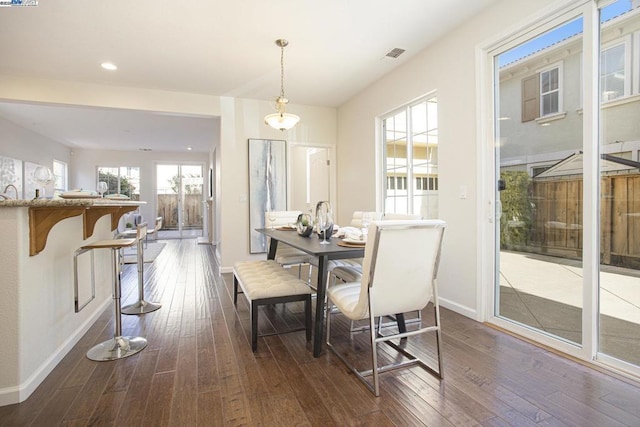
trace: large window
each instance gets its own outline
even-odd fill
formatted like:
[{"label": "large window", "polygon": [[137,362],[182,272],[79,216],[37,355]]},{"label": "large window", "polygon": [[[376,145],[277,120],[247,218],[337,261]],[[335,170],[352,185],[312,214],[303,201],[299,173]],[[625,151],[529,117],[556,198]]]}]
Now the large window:
[{"label": "large window", "polygon": [[133,200],[140,200],[140,167],[106,167],[100,166],[98,169],[98,173],[97,182],[106,182],[108,187],[106,194],[122,194],[128,196]]},{"label": "large window", "polygon": [[437,162],[438,130],[437,119],[437,97],[432,95],[401,108],[384,117],[382,121],[383,130],[384,194],[384,212],[391,213],[419,214],[424,218],[438,218],[437,179],[438,175]]}]

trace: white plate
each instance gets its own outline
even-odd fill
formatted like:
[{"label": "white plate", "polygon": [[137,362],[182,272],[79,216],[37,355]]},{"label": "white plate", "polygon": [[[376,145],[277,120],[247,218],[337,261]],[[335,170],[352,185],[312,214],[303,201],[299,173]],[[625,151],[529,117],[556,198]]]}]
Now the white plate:
[{"label": "white plate", "polygon": [[361,240],[348,238],[344,238],[343,241],[347,243],[354,244],[364,245],[366,244],[366,240]]},{"label": "white plate", "polygon": [[101,198],[99,197],[101,196],[88,193],[76,192],[69,192],[71,193],[66,193],[60,194],[60,197],[64,199],[92,199]]},{"label": "white plate", "polygon": [[104,196],[105,199],[116,200],[130,200],[130,197],[125,195],[119,194],[114,194],[112,195],[108,195]]}]

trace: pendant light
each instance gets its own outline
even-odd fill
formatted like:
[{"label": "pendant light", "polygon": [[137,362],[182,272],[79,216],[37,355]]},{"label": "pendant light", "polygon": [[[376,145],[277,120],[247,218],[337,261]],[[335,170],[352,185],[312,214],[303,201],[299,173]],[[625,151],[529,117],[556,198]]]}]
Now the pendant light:
[{"label": "pendant light", "polygon": [[279,39],[274,42],[281,48],[281,89],[280,94],[276,100],[276,112],[265,116],[265,123],[275,129],[278,129],[282,131],[291,129],[297,124],[300,119],[299,116],[285,112],[285,106],[289,101],[284,95],[284,48],[288,45],[288,41],[283,39]]}]

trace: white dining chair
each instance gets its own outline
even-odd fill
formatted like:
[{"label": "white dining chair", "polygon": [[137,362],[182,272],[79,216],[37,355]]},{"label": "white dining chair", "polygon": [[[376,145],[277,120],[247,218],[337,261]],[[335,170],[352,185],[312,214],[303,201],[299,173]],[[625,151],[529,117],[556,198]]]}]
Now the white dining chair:
[{"label": "white dining chair", "polygon": [[[312,267],[317,266],[317,262],[316,258],[300,250],[284,244],[278,244],[274,260],[279,264],[285,268],[291,268],[295,266],[299,267],[298,276],[300,278],[302,266],[307,264],[309,268],[307,283],[310,283],[311,279]],[[299,211],[267,211],[265,214],[265,228],[270,228],[295,224],[299,215],[303,212]]]},{"label": "white dining chair", "polygon": [[385,213],[383,216],[383,220],[420,220],[422,219],[421,215],[417,214],[411,214],[391,213]]},{"label": "white dining chair", "polygon": [[[363,265],[362,281],[336,285],[327,290],[328,306],[326,317],[327,342],[328,348],[342,360],[375,395],[379,397],[379,373],[411,365],[418,365],[439,378],[443,378],[440,319],[436,280],[445,223],[440,220],[407,220],[403,221],[380,221],[370,224]],[[359,371],[349,362],[346,355],[336,349],[331,342],[331,319],[334,305],[346,318],[353,320],[368,319],[371,348],[372,370]],[[376,319],[395,314],[423,310],[430,302],[433,303],[435,324],[431,326],[420,325],[405,332],[390,333],[385,329],[385,336],[375,325]],[[434,333],[436,338],[437,370],[415,355],[408,352],[405,345],[399,346],[390,340],[409,338],[423,333]],[[379,343],[386,343],[404,356],[404,360],[390,365],[378,367],[377,348]],[[371,374],[374,378],[372,383],[366,379]]]},{"label": "white dining chair", "polygon": [[[346,282],[355,281],[360,279],[362,275],[362,258],[356,258],[354,259],[346,259],[330,260],[328,263],[328,275],[329,285],[333,284],[336,279]],[[362,228],[363,226],[363,218],[368,214],[369,221],[377,221],[382,219],[383,214],[380,212],[376,212],[354,211],[350,224],[351,227]]]}]

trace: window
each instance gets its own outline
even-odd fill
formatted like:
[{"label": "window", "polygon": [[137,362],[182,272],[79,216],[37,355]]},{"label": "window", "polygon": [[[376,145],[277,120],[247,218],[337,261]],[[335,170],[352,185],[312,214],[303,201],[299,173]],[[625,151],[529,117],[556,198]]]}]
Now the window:
[{"label": "window", "polygon": [[97,183],[103,181],[107,183],[108,189],[105,194],[121,194],[129,196],[133,200],[140,200],[140,169],[137,167],[98,167]]},{"label": "window", "polygon": [[521,108],[521,122],[527,122],[545,116],[559,114],[562,110],[562,98],[561,94],[562,84],[562,64],[554,64],[554,65],[535,74],[522,79],[521,84],[522,103]]},{"label": "window", "polygon": [[64,192],[68,189],[67,180],[68,180],[67,169],[67,163],[53,159],[53,163],[54,185],[54,191],[60,191]]},{"label": "window", "polygon": [[416,177],[416,190],[433,191],[437,191],[438,181],[438,177]]},{"label": "window", "polygon": [[559,113],[560,111],[560,70],[557,66],[555,67],[540,73],[540,115],[543,116]]},{"label": "window", "polygon": [[437,153],[438,137],[437,114],[437,97],[432,95],[421,99],[397,110],[382,118],[384,184],[383,207],[385,213],[405,213],[418,214],[425,218],[434,218],[438,217],[437,188]]},{"label": "window", "polygon": [[600,58],[600,71],[601,101],[604,102],[609,101],[630,95],[630,78],[628,54],[628,41],[626,39],[621,41],[617,41],[611,44],[607,44],[601,51]]}]

